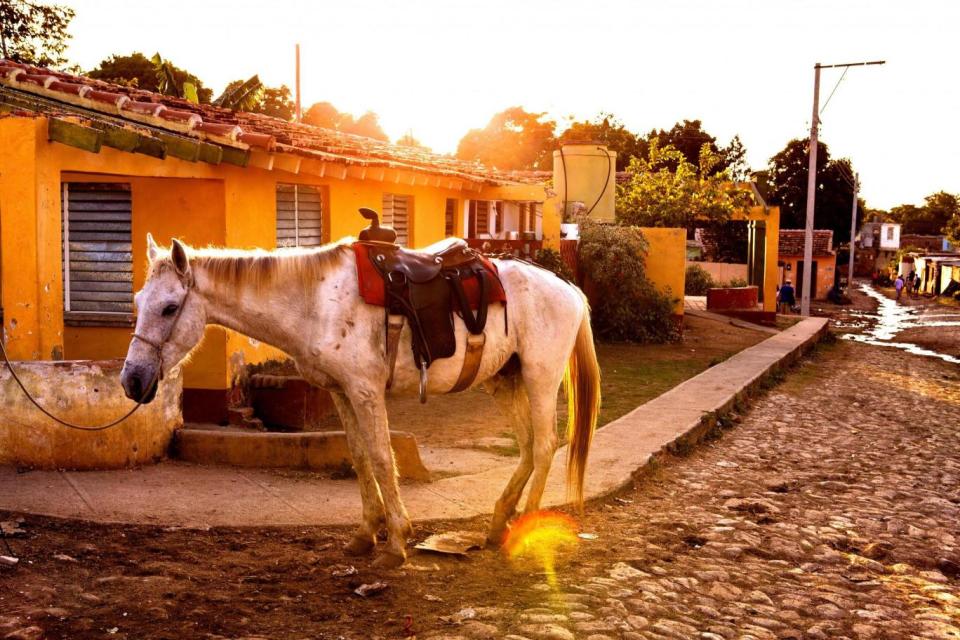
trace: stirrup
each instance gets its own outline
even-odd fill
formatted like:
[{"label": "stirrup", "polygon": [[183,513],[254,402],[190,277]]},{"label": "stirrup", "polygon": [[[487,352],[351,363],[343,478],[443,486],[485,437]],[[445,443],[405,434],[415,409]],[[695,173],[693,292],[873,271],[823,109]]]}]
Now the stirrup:
[{"label": "stirrup", "polygon": [[427,397],[426,393],[427,389],[427,380],[428,376],[427,371],[427,366],[425,362],[421,360],[420,367],[420,374],[419,393],[420,403],[424,405],[427,401]]}]

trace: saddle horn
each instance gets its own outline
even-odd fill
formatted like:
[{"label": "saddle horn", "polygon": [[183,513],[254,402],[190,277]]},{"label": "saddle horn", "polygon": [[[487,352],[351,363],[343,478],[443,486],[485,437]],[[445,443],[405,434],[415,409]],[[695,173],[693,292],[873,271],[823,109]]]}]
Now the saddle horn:
[{"label": "saddle horn", "polygon": [[375,210],[365,207],[360,207],[359,212],[362,216],[370,221],[369,226],[362,230],[359,234],[359,241],[371,241],[389,243],[396,243],[397,234],[393,228],[386,226],[381,226],[379,222],[379,215]]}]

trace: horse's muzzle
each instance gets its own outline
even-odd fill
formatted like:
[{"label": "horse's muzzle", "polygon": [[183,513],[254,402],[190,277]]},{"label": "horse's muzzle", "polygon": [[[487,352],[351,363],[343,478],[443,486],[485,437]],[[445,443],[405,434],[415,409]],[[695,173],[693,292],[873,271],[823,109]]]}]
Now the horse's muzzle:
[{"label": "horse's muzzle", "polygon": [[121,373],[121,382],[126,396],[130,399],[147,405],[155,398],[158,386],[158,377],[152,367],[132,366],[127,363]]}]

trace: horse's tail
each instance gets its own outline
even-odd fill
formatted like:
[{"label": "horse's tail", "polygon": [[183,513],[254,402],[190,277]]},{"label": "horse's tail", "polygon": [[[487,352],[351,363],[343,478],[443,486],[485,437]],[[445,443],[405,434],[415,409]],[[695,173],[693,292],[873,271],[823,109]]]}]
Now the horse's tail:
[{"label": "horse's tail", "polygon": [[600,372],[595,349],[591,324],[589,305],[585,296],[581,293],[583,301],[583,314],[573,350],[570,356],[564,378],[564,383],[568,405],[567,437],[568,441],[567,472],[567,487],[578,505],[582,505],[585,473],[587,460],[592,439],[598,418],[601,400],[600,379]]}]

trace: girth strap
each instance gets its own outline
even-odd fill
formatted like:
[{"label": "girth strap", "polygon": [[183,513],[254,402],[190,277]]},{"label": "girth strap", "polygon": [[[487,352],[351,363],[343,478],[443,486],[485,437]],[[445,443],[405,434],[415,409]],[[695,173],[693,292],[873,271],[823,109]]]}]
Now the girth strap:
[{"label": "girth strap", "polygon": [[485,342],[485,333],[476,334],[468,333],[467,336],[464,360],[459,377],[455,384],[449,392],[458,392],[469,388],[476,378],[482,358]]}]

